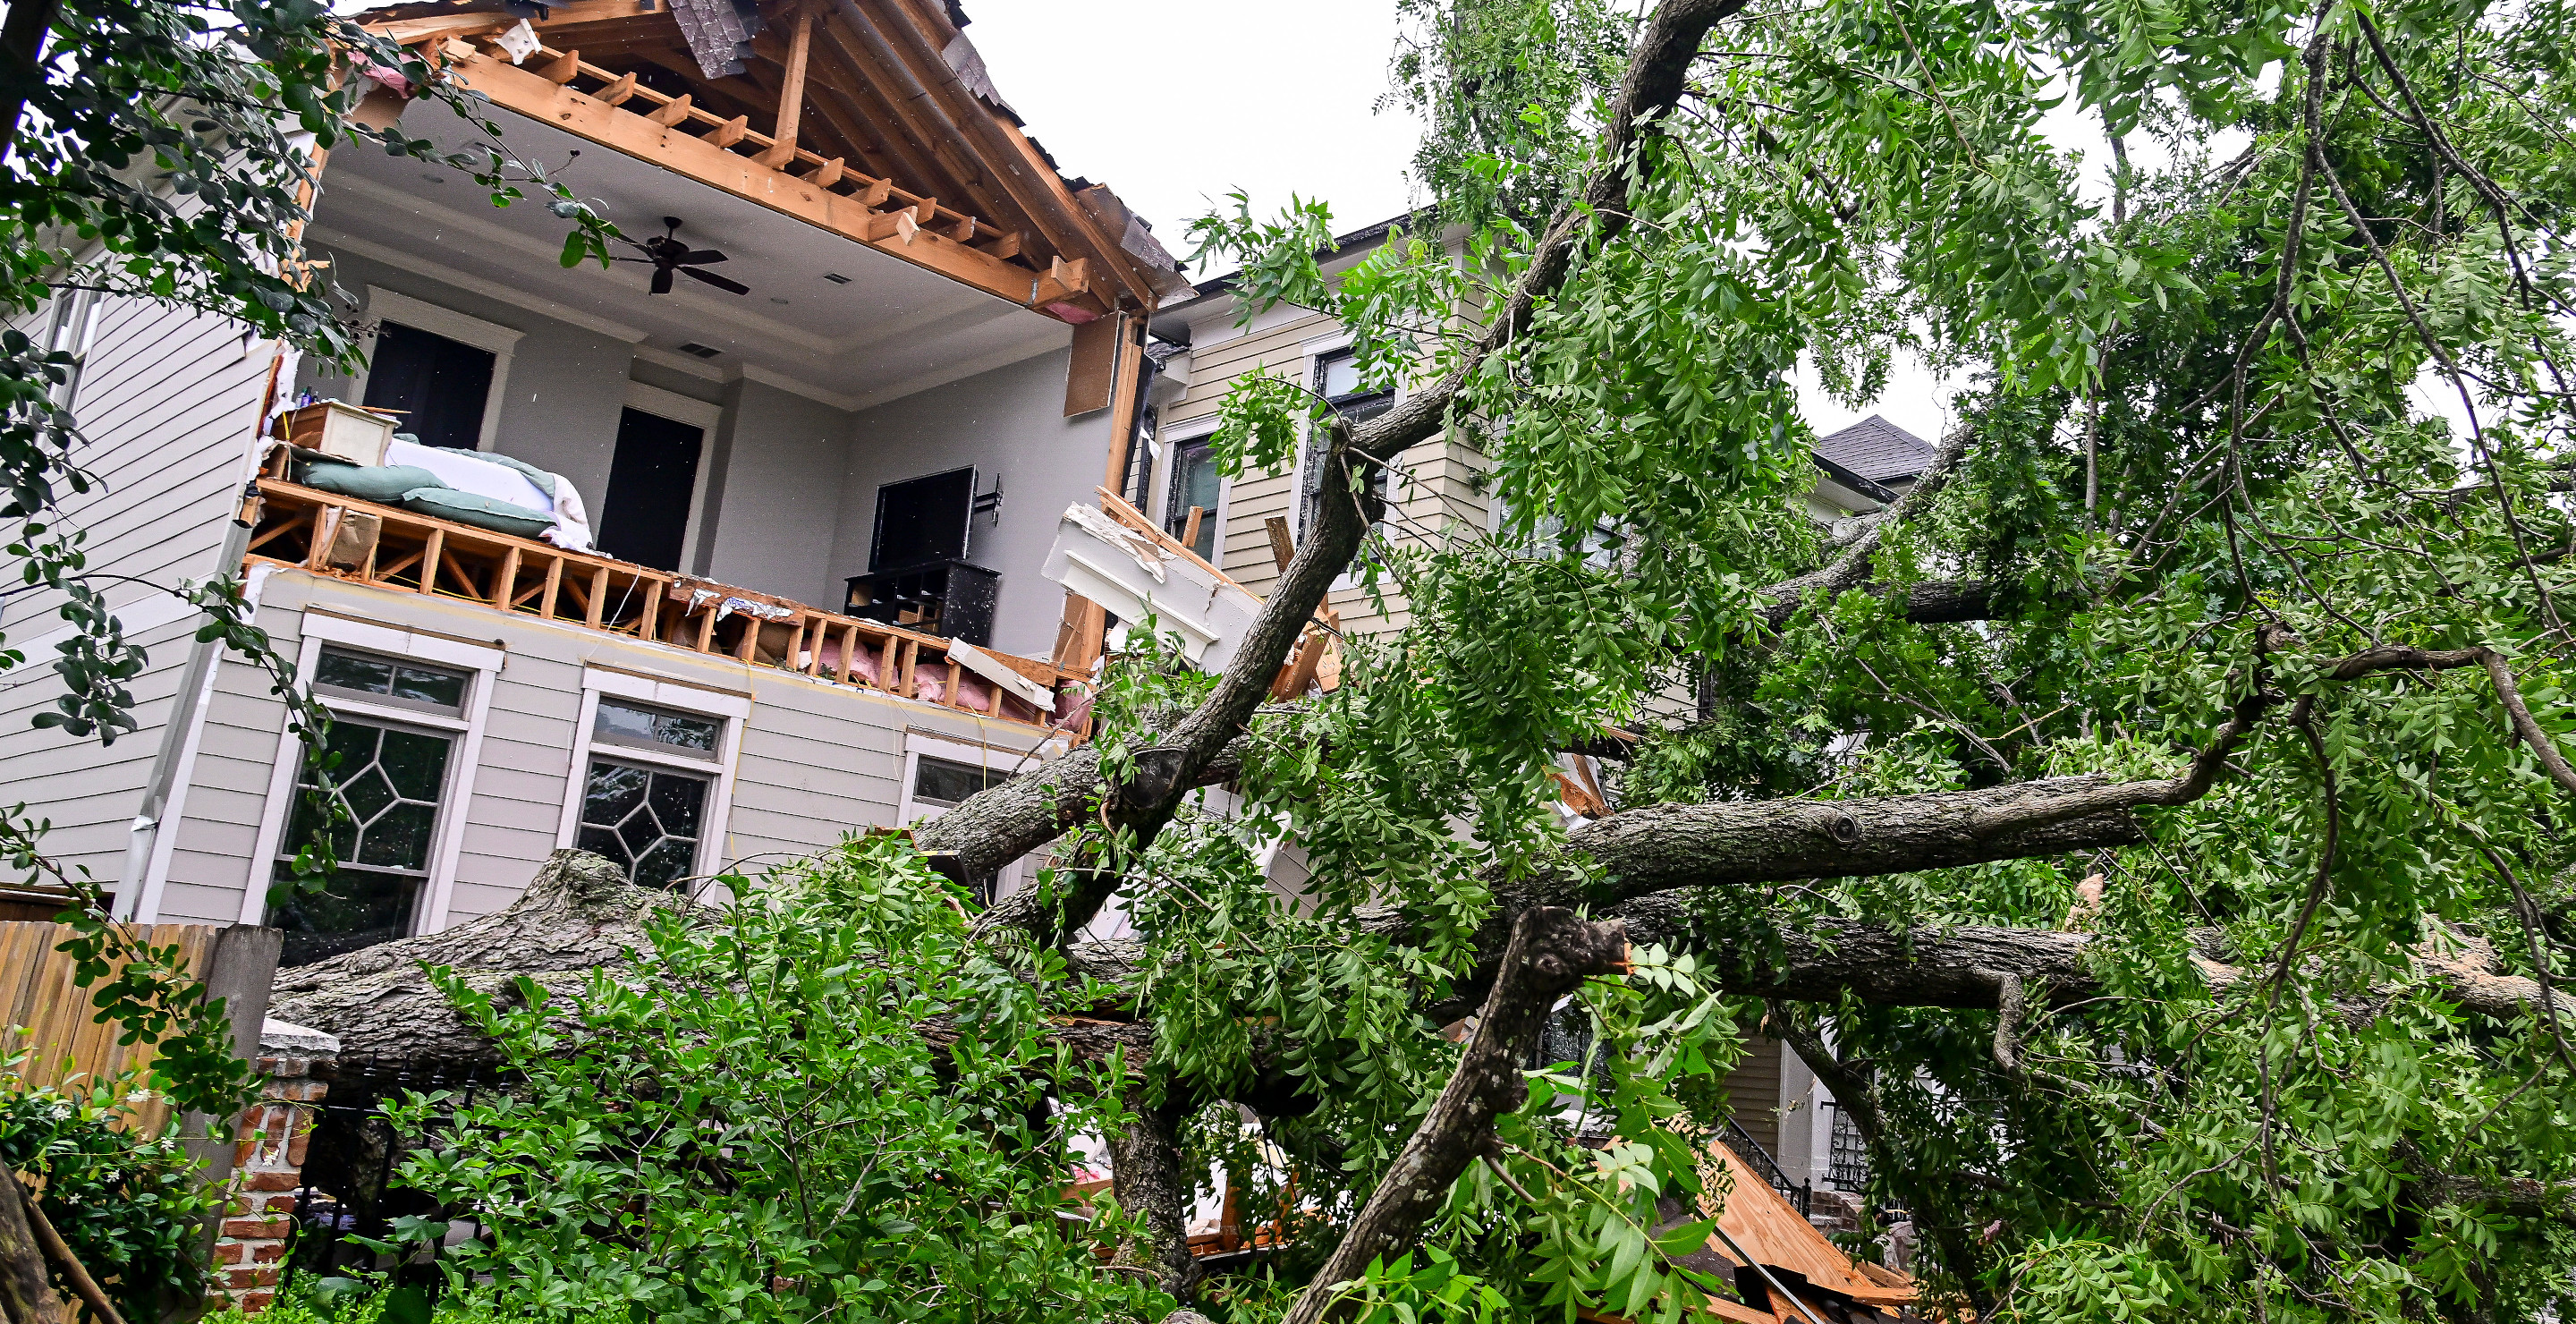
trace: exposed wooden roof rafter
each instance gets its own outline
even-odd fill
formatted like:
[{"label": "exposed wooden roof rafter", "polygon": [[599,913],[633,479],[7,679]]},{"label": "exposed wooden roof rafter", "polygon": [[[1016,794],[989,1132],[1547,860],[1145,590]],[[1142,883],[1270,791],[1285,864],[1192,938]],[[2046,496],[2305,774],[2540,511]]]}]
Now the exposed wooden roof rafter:
[{"label": "exposed wooden roof rafter", "polygon": [[451,55],[458,72],[502,106],[709,183],[1070,321],[1154,302],[1156,283],[1171,277],[1125,249],[1118,221],[1087,208],[1007,113],[975,92],[942,53],[956,37],[934,0],[794,0],[763,6],[768,23],[748,44],[741,75],[707,79],[669,8],[637,13],[634,0],[567,0],[534,21],[542,47],[521,66],[477,48],[520,20],[496,9],[444,12],[425,6],[392,11],[371,29]]},{"label": "exposed wooden roof rafter", "polygon": [[[498,106],[644,160],[973,286],[1002,299],[1039,310],[1080,296],[1081,288],[1056,276],[1032,271],[941,235],[933,224],[894,236],[874,233],[880,213],[860,198],[838,194],[750,158],[776,144],[768,136],[743,129],[735,145],[752,149],[741,153],[678,129],[679,121],[710,130],[732,121],[637,85],[624,106],[612,106],[573,85],[552,83],[528,68],[516,67],[457,40],[443,45],[452,71]],[[581,61],[577,79],[602,91],[622,81],[608,71]],[[648,104],[665,112],[677,105],[686,111],[668,128],[635,111]],[[798,162],[820,169],[826,162],[799,148]],[[567,52],[545,49],[530,59],[560,59]],[[911,207],[923,199],[894,199],[896,207]]]}]

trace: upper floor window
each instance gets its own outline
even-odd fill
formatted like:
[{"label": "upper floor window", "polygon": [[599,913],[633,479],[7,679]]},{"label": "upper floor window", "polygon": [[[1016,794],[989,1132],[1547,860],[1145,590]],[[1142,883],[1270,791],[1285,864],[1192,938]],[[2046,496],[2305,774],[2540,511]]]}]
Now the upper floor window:
[{"label": "upper floor window", "polygon": [[423,444],[469,450],[478,450],[498,357],[494,352],[423,330],[389,321],[382,323],[369,362],[363,402],[367,407],[402,411],[397,430],[415,437]]},{"label": "upper floor window", "polygon": [[1314,388],[1334,411],[1356,424],[1382,413],[1394,403],[1396,394],[1392,389],[1368,389],[1361,376],[1355,350],[1345,348],[1319,356],[1316,362]]},{"label": "upper floor window", "polygon": [[1211,436],[1180,442],[1174,447],[1165,520],[1167,531],[1190,547],[1199,557],[1215,564],[1221,482]]}]

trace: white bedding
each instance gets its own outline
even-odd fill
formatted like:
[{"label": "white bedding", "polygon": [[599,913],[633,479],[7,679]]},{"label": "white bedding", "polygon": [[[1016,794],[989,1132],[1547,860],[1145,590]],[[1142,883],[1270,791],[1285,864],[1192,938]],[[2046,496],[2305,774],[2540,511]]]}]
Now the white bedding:
[{"label": "white bedding", "polygon": [[385,465],[416,466],[430,471],[451,487],[504,501],[550,516],[555,514],[555,502],[524,475],[509,467],[480,458],[475,452],[397,441],[389,443],[384,460]]}]

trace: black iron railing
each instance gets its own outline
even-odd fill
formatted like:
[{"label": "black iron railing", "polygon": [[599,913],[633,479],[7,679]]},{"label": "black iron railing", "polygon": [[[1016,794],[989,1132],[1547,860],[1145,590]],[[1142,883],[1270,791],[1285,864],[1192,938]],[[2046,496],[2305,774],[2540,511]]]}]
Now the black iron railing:
[{"label": "black iron railing", "polygon": [[396,1278],[435,1287],[438,1275],[427,1267],[439,1248],[431,1247],[397,1265],[364,1244],[362,1239],[385,1241],[398,1217],[442,1215],[425,1197],[400,1187],[396,1174],[405,1153],[438,1142],[447,1127],[446,1115],[435,1116],[422,1134],[399,1134],[381,1110],[407,1093],[452,1094],[454,1107],[470,1106],[478,1093],[492,1089],[499,1079],[490,1071],[447,1068],[427,1069],[365,1057],[342,1057],[329,1070],[330,1092],[318,1106],[294,1207],[295,1233],[284,1274],[393,1270]]},{"label": "black iron railing", "polygon": [[1812,1200],[1811,1185],[1803,1181],[1793,1186],[1770,1153],[1730,1116],[1725,1122],[1720,1138],[1759,1176],[1783,1196],[1804,1216],[1810,1212]]},{"label": "black iron railing", "polygon": [[1833,1189],[1857,1194],[1865,1192],[1869,1175],[1869,1158],[1866,1143],[1846,1111],[1829,1102],[1825,1106],[1833,1109],[1830,1162],[1826,1182]]}]

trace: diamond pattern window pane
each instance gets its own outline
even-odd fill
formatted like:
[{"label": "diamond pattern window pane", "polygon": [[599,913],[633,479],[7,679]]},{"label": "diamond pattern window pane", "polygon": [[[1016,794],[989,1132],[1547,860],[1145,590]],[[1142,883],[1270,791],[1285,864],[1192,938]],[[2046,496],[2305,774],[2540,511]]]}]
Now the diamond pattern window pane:
[{"label": "diamond pattern window pane", "polygon": [[635,885],[668,887],[693,874],[710,778],[683,772],[645,768],[598,760],[589,769],[576,845],[623,864]]},{"label": "diamond pattern window pane", "polygon": [[319,787],[348,810],[349,817],[332,832],[334,856],[341,862],[425,874],[451,748],[451,737],[373,725],[343,717],[335,720],[328,747],[339,759],[326,775],[309,762],[299,785],[299,800],[290,829],[279,850],[289,858],[311,840],[318,819],[307,792]]},{"label": "diamond pattern window pane", "polygon": [[[453,742],[448,736],[372,724],[344,717],[336,719],[326,748],[336,759],[325,769],[319,760],[308,760],[299,781],[299,798],[275,868],[280,881],[292,880],[291,858],[310,842],[322,820],[313,803],[315,791],[347,812],[330,830],[331,853],[341,866],[320,895],[295,895],[271,911],[269,923],[287,931],[281,965],[301,965],[407,935],[430,860]],[[391,686],[394,666],[352,658],[335,672],[327,651],[316,681],[364,680],[373,674]],[[367,673],[360,663],[384,667],[380,673]]]}]

